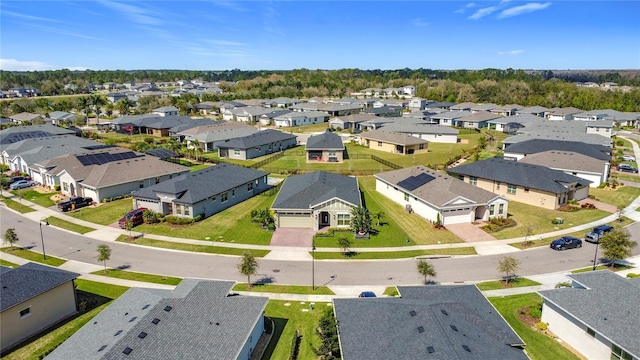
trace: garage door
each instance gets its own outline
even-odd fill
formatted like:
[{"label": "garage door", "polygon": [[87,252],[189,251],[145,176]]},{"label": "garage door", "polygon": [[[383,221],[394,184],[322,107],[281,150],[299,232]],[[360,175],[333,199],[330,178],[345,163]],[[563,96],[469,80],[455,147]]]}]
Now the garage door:
[{"label": "garage door", "polygon": [[310,214],[279,214],[279,226],[286,228],[312,228],[312,219]]},{"label": "garage door", "polygon": [[454,212],[446,213],[445,211],[444,216],[443,223],[445,226],[447,225],[465,223],[470,223],[471,221],[471,212],[469,211],[458,212],[460,211],[456,212]]}]

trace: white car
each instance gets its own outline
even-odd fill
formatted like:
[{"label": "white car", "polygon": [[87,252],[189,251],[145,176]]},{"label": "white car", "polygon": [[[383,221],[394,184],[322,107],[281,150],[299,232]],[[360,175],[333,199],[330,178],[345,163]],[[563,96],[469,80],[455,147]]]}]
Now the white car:
[{"label": "white car", "polygon": [[622,159],[625,161],[632,162],[636,162],[636,159],[632,156],[627,154],[623,154],[625,155],[622,155]]}]

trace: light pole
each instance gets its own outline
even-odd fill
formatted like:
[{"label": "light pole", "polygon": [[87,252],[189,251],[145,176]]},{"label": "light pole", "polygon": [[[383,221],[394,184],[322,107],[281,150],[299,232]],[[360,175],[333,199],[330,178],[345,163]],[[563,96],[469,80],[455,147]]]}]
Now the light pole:
[{"label": "light pole", "polygon": [[315,245],[315,241],[312,245],[312,290],[315,290],[315,275],[314,271],[315,253],[316,248]]},{"label": "light pole", "polygon": [[41,239],[42,244],[43,256],[44,260],[47,260],[46,255],[44,243],[42,227],[43,220],[45,220],[45,225],[47,226],[49,225],[48,218],[49,217],[42,217],[39,222]]},{"label": "light pole", "polygon": [[595,251],[593,263],[593,267],[592,271],[594,271],[596,270],[597,262],[597,253],[599,245],[599,240],[598,243],[595,244]]}]

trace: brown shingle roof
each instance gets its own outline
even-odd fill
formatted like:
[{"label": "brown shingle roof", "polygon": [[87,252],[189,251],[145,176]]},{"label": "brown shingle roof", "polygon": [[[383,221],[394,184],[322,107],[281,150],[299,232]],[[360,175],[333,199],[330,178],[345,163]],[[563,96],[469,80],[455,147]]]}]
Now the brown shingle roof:
[{"label": "brown shingle roof", "polygon": [[554,169],[583,171],[599,173],[604,171],[606,161],[587,156],[579,153],[565,151],[552,150],[528,155],[518,162],[544,166]]},{"label": "brown shingle roof", "polygon": [[372,130],[361,134],[361,138],[367,139],[401,145],[412,145],[428,143],[427,140],[422,139],[406,134],[388,131],[381,129],[376,130]]}]

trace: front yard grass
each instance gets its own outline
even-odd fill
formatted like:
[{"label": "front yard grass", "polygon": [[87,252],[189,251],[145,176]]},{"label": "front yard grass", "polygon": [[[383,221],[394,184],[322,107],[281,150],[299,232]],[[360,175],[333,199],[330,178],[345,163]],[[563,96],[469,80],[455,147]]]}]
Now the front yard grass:
[{"label": "front yard grass", "polygon": [[448,248],[440,249],[418,250],[400,251],[392,252],[350,252],[346,255],[341,252],[315,252],[315,259],[318,260],[339,259],[346,260],[350,259],[357,260],[384,259],[390,259],[409,258],[422,256],[439,255],[445,256],[450,255],[473,255],[477,254],[474,247],[461,247],[457,248]]},{"label": "front yard grass", "polygon": [[264,314],[274,322],[275,327],[272,339],[262,357],[262,360],[276,359],[289,359],[293,338],[297,329],[302,337],[299,346],[298,360],[310,360],[318,358],[313,351],[311,346],[318,347],[320,343],[319,338],[315,331],[318,326],[318,322],[331,303],[317,303],[313,304],[313,309],[310,309],[310,303],[305,302],[291,301],[270,300],[267,305]]},{"label": "front yard grass", "polygon": [[105,203],[103,203],[95,207],[85,207],[72,212],[65,213],[67,215],[79,219],[102,225],[109,225],[116,222],[125,215],[125,214],[133,209],[133,202],[131,198],[127,198]]},{"label": "front yard grass", "polygon": [[492,290],[496,290],[508,288],[524,287],[541,285],[541,283],[522,277],[518,277],[508,282],[508,283],[502,280],[498,280],[482,282],[476,284],[479,290],[483,291]]},{"label": "front yard grass", "polygon": [[0,199],[3,203],[4,202],[7,207],[20,213],[23,214],[31,212],[36,211],[36,210],[19,202],[19,200],[17,201],[2,196]]},{"label": "front yard grass", "polygon": [[252,210],[269,208],[276,196],[276,191],[269,190],[259,195],[255,196],[192,225],[178,226],[165,223],[153,224],[144,224],[137,226],[134,230],[138,232],[168,236],[173,237],[247,244],[269,245],[273,233],[261,228],[259,224],[251,223],[250,214]]},{"label": "front yard grass", "polygon": [[397,287],[393,286],[389,287],[386,287],[383,293],[383,295],[389,296],[392,297],[398,296],[400,295],[398,290]]},{"label": "front yard grass", "polygon": [[57,194],[56,192],[42,193],[38,191],[31,189],[24,189],[12,191],[13,194],[26,200],[41,206],[46,207],[50,207],[56,204],[51,198],[53,195]]},{"label": "front yard grass", "polygon": [[[615,272],[623,270],[626,270],[632,268],[629,266],[612,266],[610,267],[606,265],[598,265],[597,267],[596,265],[596,270],[609,270]],[[585,267],[587,268],[582,268],[570,271],[572,272],[570,273],[580,273],[593,271],[593,267]]]},{"label": "front yard grass", "polygon": [[[503,229],[499,231],[490,233],[494,237],[499,240],[519,237],[523,237],[527,235],[527,227],[531,230],[533,234],[537,234],[549,232],[572,227],[578,225],[588,223],[608,216],[610,213],[605,211],[596,209],[584,210],[573,212],[566,212],[554,210],[550,210],[514,201],[509,201],[508,212],[511,217],[517,224],[516,226]],[[552,220],[559,217],[564,218],[564,224],[552,224]]]},{"label": "front yard grass", "polygon": [[17,267],[20,265],[1,259],[0,260],[0,266],[3,266],[13,268]]},{"label": "front yard grass", "polygon": [[[115,240],[119,242],[125,242],[139,245],[185,251],[218,254],[241,256],[244,252],[249,251],[246,249],[215,246],[190,244],[166,241],[140,237],[142,238],[131,238],[125,235],[121,235]],[[270,252],[268,250],[249,250],[255,257],[263,257]]]},{"label": "front yard grass", "polygon": [[327,287],[318,286],[314,291],[311,286],[284,285],[272,284],[252,284],[250,288],[247,283],[238,283],[233,287],[233,291],[259,292],[270,293],[298,294],[309,295],[334,295],[336,294]]},{"label": "front yard grass", "polygon": [[38,253],[18,247],[10,248],[12,247],[5,247],[0,249],[0,251],[32,261],[52,266],[57,267],[65,263],[67,260],[62,259],[54,257],[47,255],[46,261],[43,257],[43,254]]},{"label": "front yard grass", "polygon": [[620,208],[624,208],[632,203],[633,200],[640,196],[640,188],[629,186],[618,187],[616,190],[611,190],[594,188],[590,189],[590,195],[594,196],[596,200],[604,202],[610,204],[614,205]]},{"label": "front yard grass", "polygon": [[118,269],[107,269],[106,272],[103,270],[99,270],[91,273],[91,274],[121,279],[136,281],[169,285],[178,285],[182,280],[181,278],[166,276],[151,274],[127,271]]},{"label": "front yard grass", "polygon": [[520,319],[522,309],[533,307],[538,307],[542,300],[540,296],[534,293],[523,294],[501,297],[490,297],[488,299],[525,343],[525,349],[529,357],[533,360],[545,360],[549,359],[560,360],[576,360],[580,359],[552,338],[529,326]]},{"label": "front yard grass", "polygon": [[70,222],[56,217],[51,216],[46,219],[50,225],[71,231],[81,234],[84,234],[95,230],[95,229],[81,225]]}]

